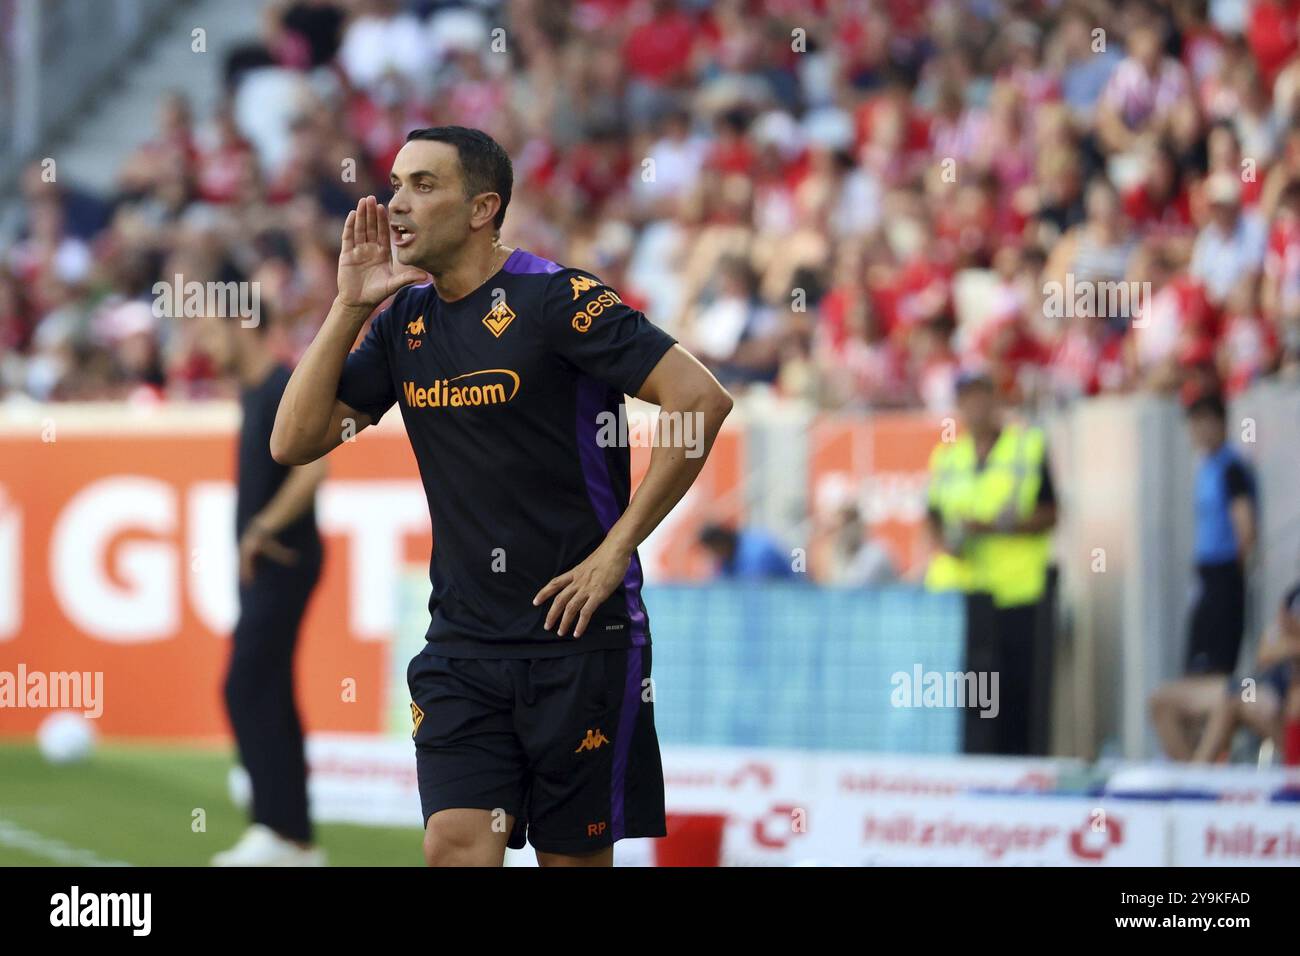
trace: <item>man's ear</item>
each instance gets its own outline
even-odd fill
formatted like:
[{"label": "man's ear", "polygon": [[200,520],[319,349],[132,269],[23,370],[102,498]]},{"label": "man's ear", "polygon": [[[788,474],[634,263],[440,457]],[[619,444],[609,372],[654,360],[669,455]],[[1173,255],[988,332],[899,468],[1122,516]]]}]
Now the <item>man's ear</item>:
[{"label": "man's ear", "polygon": [[472,227],[477,229],[491,224],[501,206],[501,198],[499,194],[494,192],[478,194],[474,199],[474,205],[471,220]]}]

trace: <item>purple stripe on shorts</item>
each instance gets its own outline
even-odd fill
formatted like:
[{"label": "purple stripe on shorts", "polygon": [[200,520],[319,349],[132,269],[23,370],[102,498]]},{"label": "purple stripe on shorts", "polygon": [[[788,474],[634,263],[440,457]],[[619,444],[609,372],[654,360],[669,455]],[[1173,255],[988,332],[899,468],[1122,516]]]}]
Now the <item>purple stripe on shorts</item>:
[{"label": "purple stripe on shorts", "polygon": [[[578,379],[576,410],[577,441],[580,460],[589,497],[603,530],[607,533],[622,515],[612,487],[604,450],[598,443],[598,417],[602,411],[614,413],[605,400],[609,390],[603,383],[583,375]],[[623,581],[623,586],[630,624],[632,646],[644,646],[648,632],[647,621],[641,596],[643,577],[639,556],[634,552]]]},{"label": "purple stripe on shorts", "polygon": [[508,258],[502,268],[506,272],[512,274],[545,274],[558,272],[562,269],[557,263],[542,258],[521,249],[515,249]]},{"label": "purple stripe on shorts", "polygon": [[616,841],[625,837],[625,789],[628,761],[640,702],[644,649],[631,647],[626,653],[627,666],[624,693],[614,747],[611,786],[611,838]]}]

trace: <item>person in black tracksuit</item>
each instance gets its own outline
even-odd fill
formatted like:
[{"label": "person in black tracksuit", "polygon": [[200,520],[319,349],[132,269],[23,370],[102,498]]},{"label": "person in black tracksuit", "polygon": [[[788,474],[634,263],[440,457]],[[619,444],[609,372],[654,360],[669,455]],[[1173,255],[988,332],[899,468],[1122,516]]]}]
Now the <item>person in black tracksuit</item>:
[{"label": "person in black tracksuit", "polygon": [[224,699],[241,758],[252,784],[251,839],[213,861],[224,865],[313,865],[321,861],[312,848],[313,834],[309,813],[303,731],[294,699],[293,657],[303,616],[321,573],[322,547],[315,520],[314,496],[325,472],[322,462],[294,468],[276,463],[269,453],[269,438],[278,405],[292,371],[267,349],[265,321],[250,329],[231,319],[205,319],[204,345],[223,368],[234,374],[240,385],[242,419],[239,438],[235,533],[239,544],[239,617],[233,633],[230,661],[224,684]]}]

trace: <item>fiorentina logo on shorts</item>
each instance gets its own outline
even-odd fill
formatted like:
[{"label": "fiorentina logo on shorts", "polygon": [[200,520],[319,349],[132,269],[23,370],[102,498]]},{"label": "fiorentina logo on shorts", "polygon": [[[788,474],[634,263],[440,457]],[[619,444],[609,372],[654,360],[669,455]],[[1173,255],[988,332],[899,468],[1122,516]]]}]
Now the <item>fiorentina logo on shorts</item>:
[{"label": "fiorentina logo on shorts", "polygon": [[424,714],[420,707],[413,701],[410,704],[413,724],[412,737],[414,738],[422,721]]}]

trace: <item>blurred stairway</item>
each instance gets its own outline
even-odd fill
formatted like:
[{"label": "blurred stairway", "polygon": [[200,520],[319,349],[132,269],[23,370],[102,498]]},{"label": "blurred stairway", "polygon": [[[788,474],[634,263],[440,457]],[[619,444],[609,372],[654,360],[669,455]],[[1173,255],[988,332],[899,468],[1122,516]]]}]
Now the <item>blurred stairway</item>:
[{"label": "blurred stairway", "polygon": [[[226,53],[233,47],[256,38],[265,0],[199,0],[170,15],[164,29],[155,36],[119,83],[93,102],[82,120],[69,125],[66,136],[49,146],[47,152],[58,159],[60,178],[99,193],[110,191],[123,161],[133,150],[157,132],[160,105],[166,93],[179,92],[189,99],[196,124],[205,121],[212,113],[222,94],[222,69]],[[193,52],[193,30],[201,28],[206,32],[206,52]]]}]

